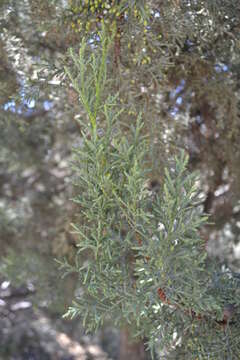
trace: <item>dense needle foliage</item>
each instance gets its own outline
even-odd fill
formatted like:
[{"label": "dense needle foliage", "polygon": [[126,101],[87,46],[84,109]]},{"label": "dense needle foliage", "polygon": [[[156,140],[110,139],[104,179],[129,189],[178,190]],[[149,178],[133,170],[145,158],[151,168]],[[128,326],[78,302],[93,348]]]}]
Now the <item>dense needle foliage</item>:
[{"label": "dense needle foliage", "polygon": [[66,68],[67,73],[86,113],[86,119],[81,121],[83,139],[81,146],[75,149],[75,160],[74,165],[78,195],[74,200],[79,206],[80,222],[73,225],[74,232],[78,235],[77,252],[75,264],[61,263],[65,273],[77,272],[79,276],[80,295],[69,309],[66,315],[72,317],[79,315],[88,330],[98,329],[110,315],[117,326],[129,324],[133,335],[147,338],[151,349],[158,344],[169,356],[184,359],[223,359],[231,354],[236,360],[239,352],[238,325],[230,316],[226,317],[226,309],[230,306],[234,307],[235,318],[239,316],[238,307],[240,302],[239,279],[228,271],[224,272],[208,259],[204,241],[199,234],[200,227],[208,220],[201,209],[196,173],[189,174],[187,170],[188,157],[183,152],[173,160],[165,171],[163,183],[156,186],[149,180],[148,155],[151,140],[144,130],[144,122],[140,115],[130,123],[118,120],[124,118],[125,109],[120,105],[118,95],[101,96],[107,93],[105,87],[109,86],[107,79],[107,56],[111,46],[111,41],[103,31],[100,35],[101,46],[97,54],[86,56],[87,42],[82,42],[79,54],[69,51],[73,64],[72,69]]}]

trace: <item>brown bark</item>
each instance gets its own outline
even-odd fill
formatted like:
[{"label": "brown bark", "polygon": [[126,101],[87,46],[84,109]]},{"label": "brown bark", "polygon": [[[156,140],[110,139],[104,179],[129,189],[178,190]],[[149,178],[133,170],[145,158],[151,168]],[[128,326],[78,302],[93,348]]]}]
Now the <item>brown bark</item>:
[{"label": "brown bark", "polygon": [[150,359],[149,355],[145,348],[143,340],[140,339],[136,341],[136,340],[131,339],[131,336],[127,328],[123,329],[120,334],[120,346],[118,360],[146,360]]}]

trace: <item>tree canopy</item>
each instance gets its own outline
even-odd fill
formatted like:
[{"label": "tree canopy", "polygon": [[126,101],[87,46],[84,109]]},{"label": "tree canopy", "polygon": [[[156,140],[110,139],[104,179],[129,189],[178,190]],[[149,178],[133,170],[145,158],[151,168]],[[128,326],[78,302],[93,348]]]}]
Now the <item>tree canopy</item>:
[{"label": "tree canopy", "polygon": [[[22,179],[22,172],[34,164],[47,190],[43,192],[52,204],[55,191],[48,175],[56,149],[63,148],[62,154],[68,158],[72,141],[84,143],[84,154],[77,144],[75,154],[75,166],[77,201],[80,211],[85,205],[84,215],[90,208],[88,190],[104,203],[93,203],[104,208],[98,223],[109,221],[112,236],[104,234],[105,224],[99,231],[114,243],[116,253],[111,254],[107,245],[102,249],[112,271],[112,280],[116,291],[120,268],[111,268],[111,264],[119,264],[115,257],[122,250],[121,239],[125,237],[127,245],[133,238],[133,253],[139,255],[136,261],[139,291],[145,294],[138,305],[151,307],[150,325],[146,319],[146,327],[155,325],[157,310],[153,308],[150,288],[155,287],[155,297],[171,303],[163,305],[163,323],[171,328],[172,334],[179,334],[182,321],[189,331],[185,335],[169,355],[178,359],[190,354],[200,358],[239,358],[237,320],[229,328],[233,336],[227,338],[225,326],[220,325],[226,304],[236,296],[234,307],[238,306],[238,280],[232,274],[239,271],[239,200],[240,196],[239,169],[240,152],[239,143],[239,93],[240,5],[238,0],[173,0],[169,1],[119,0],[20,1],[6,0],[1,2],[0,66],[1,162],[2,168],[0,180],[4,185],[9,178],[13,189],[17,179]],[[194,249],[193,253],[186,247],[187,258],[181,263],[176,262],[174,276],[184,274],[180,279],[182,286],[176,292],[178,276],[173,280],[175,291],[164,281],[164,293],[158,292],[162,287],[154,279],[161,278],[156,269],[165,261],[165,272],[169,274],[168,256],[172,259],[182,259],[178,252],[171,256],[171,247],[158,256],[153,239],[158,225],[149,227],[148,211],[157,218],[172,217],[174,226],[174,199],[184,206],[181,223],[185,226],[189,217],[193,232],[187,232],[188,245]],[[200,281],[190,290],[184,282],[192,261],[197,267],[203,264],[197,248],[203,241],[206,246],[207,262],[219,260],[203,280],[198,272],[191,278]],[[219,331],[209,321],[198,322],[202,306],[215,314],[213,318]],[[201,222],[201,213],[209,215],[209,223],[196,226],[195,217]],[[141,272],[154,274],[148,284],[142,283]],[[213,283],[221,286],[212,298],[210,289]],[[182,149],[188,154],[188,162],[177,157]],[[135,234],[139,233],[149,241],[140,245]],[[195,302],[190,304],[186,296],[194,289]],[[90,226],[100,210],[92,207]],[[185,201],[179,187],[184,180],[188,183],[184,193]],[[122,218],[131,223],[130,228],[122,230]],[[82,167],[88,172],[89,178],[82,183]],[[147,225],[133,232],[133,222]],[[184,207],[189,196],[193,212]],[[203,301],[205,291],[209,292],[210,304]],[[177,316],[171,324],[166,321],[172,313]],[[5,218],[2,229],[9,228],[9,219]],[[83,220],[81,216],[76,225],[78,233]],[[158,330],[158,322],[153,330],[168,333],[168,329]],[[194,201],[196,196],[199,207],[195,213]],[[47,112],[52,121],[43,121]],[[91,175],[91,170],[99,171],[98,176]],[[196,181],[200,192],[194,194]],[[128,204],[127,214],[121,201]],[[182,311],[178,308],[180,303],[185,305]],[[86,197],[82,201],[80,190]],[[188,317],[185,307],[192,313]],[[209,347],[215,354],[210,356]],[[10,200],[4,197],[5,205]],[[68,189],[65,198],[72,191]],[[97,285],[97,278],[91,284]],[[225,345],[219,346],[225,338]],[[146,203],[139,205],[143,198]],[[81,247],[85,246],[82,238]]]}]

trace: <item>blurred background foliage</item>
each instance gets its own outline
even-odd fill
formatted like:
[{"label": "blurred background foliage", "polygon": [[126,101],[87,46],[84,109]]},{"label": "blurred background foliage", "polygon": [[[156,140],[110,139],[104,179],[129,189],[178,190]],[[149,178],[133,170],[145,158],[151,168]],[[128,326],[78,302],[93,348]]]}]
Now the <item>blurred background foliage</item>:
[{"label": "blurred background foliage", "polygon": [[[98,50],[99,44],[99,32],[103,23],[114,42],[108,60],[109,83],[112,93],[117,93],[128,115],[124,112],[123,127],[127,122],[131,123],[141,111],[146,125],[146,131],[150,132],[152,140],[148,161],[153,169],[149,179],[155,185],[163,179],[163,168],[180,148],[184,148],[190,156],[189,170],[199,170],[203,210],[209,213],[212,224],[205,227],[201,232],[208,244],[208,252],[219,259],[223,266],[239,271],[240,246],[240,135],[239,115],[240,43],[240,5],[238,0],[172,0],[168,1],[158,0],[84,0],[1,0],[0,5],[0,129],[1,133],[0,176],[0,233],[2,282],[7,276],[33,285],[42,300],[41,306],[46,307],[50,304],[61,313],[71,300],[73,292],[78,290],[74,277],[68,279],[68,285],[61,283],[53,259],[65,256],[72,260],[75,249],[75,240],[70,224],[78,216],[76,207],[68,200],[73,196],[71,166],[71,148],[81,143],[81,126],[78,120],[85,116],[77,94],[67,81],[63,66],[71,66],[71,58],[67,55],[70,47],[78,51],[81,38],[86,37],[88,54]],[[60,291],[62,296],[53,296]],[[60,290],[55,290],[58,283]]]}]

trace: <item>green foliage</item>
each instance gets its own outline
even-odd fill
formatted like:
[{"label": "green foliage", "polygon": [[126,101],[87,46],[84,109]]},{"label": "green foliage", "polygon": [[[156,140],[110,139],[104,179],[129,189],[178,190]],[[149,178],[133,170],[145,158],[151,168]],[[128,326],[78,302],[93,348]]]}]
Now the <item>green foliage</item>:
[{"label": "green foliage", "polygon": [[61,267],[65,274],[74,272],[78,274],[81,293],[65,315],[71,318],[80,315],[87,330],[95,330],[111,317],[118,326],[127,324],[132,329],[133,335],[148,338],[150,348],[159,346],[167,352],[168,358],[187,359],[224,359],[231,353],[232,358],[237,359],[236,355],[239,351],[238,327],[236,323],[230,325],[228,320],[224,323],[223,315],[226,304],[240,305],[239,279],[228,272],[223,272],[207,258],[204,241],[200,238],[199,229],[208,220],[201,210],[196,173],[189,174],[187,170],[188,158],[183,152],[173,160],[168,169],[165,169],[164,181],[157,190],[150,188],[147,182],[151,169],[147,169],[147,155],[149,151],[150,141],[149,137],[143,134],[144,123],[140,115],[130,125],[126,132],[127,121],[123,124],[119,119],[124,117],[124,111],[118,103],[118,96],[99,96],[106,93],[107,81],[106,62],[109,45],[102,32],[101,52],[86,59],[86,44],[83,40],[79,55],[69,52],[74,64],[72,69],[66,71],[86,113],[87,121],[81,121],[83,139],[81,146],[74,150],[75,156],[74,166],[78,195],[74,200],[79,206],[82,222],[73,225],[74,232],[78,235],[78,250],[74,265],[63,262]]},{"label": "green foliage", "polygon": [[84,31],[88,32],[97,28],[102,24],[104,24],[110,27],[112,26],[116,27],[118,21],[125,17],[129,18],[134,19],[142,23],[147,19],[148,8],[144,0],[129,0],[120,0],[122,1],[114,0],[89,0],[85,1],[79,0],[71,0],[70,5],[66,14],[66,19],[70,19],[72,27],[76,32],[80,32]]},{"label": "green foliage", "polygon": [[[79,52],[79,58],[74,54],[72,50],[70,50],[70,55],[74,63],[75,67],[77,71],[77,74],[71,74],[68,68],[65,66],[65,70],[72,82],[73,87],[79,93],[80,100],[83,105],[86,112],[91,123],[92,130],[95,131],[96,129],[96,123],[97,115],[100,109],[101,103],[101,95],[105,86],[106,80],[106,57],[108,49],[108,45],[109,39],[105,36],[101,36],[100,38],[103,43],[102,49],[102,53],[100,57],[97,57],[93,54],[87,61],[84,57],[86,46],[85,40],[83,40],[82,45]],[[86,77],[87,71],[90,67],[90,76]]]}]

